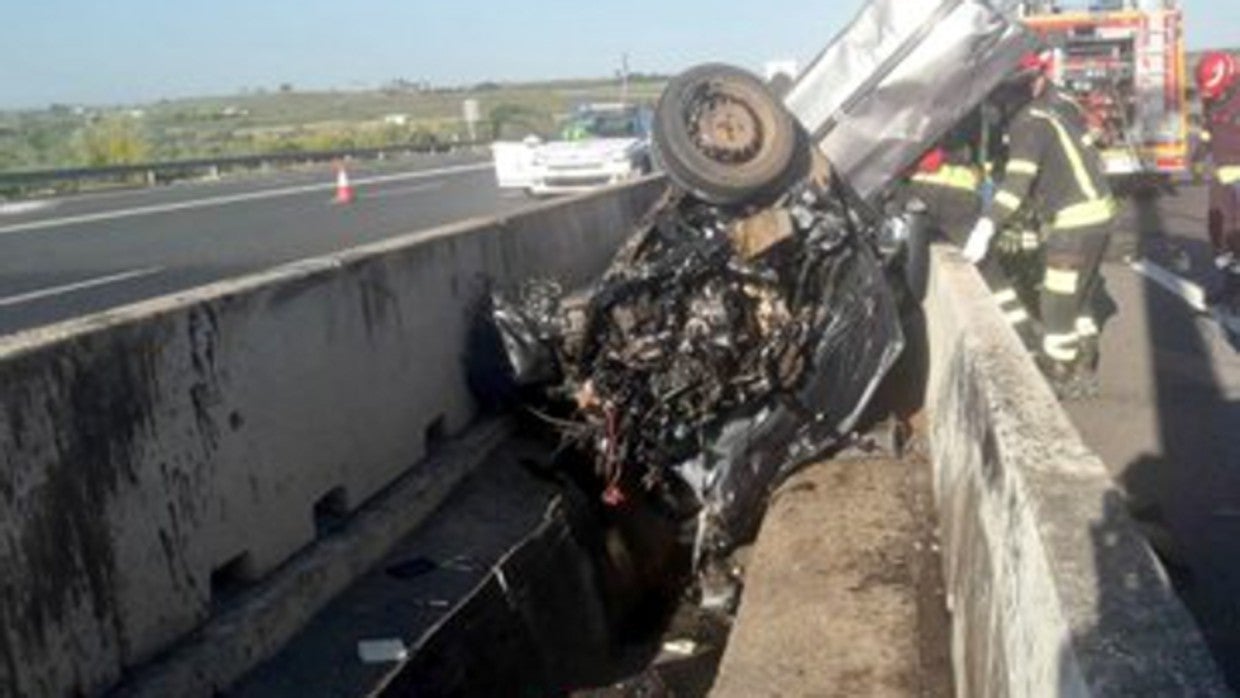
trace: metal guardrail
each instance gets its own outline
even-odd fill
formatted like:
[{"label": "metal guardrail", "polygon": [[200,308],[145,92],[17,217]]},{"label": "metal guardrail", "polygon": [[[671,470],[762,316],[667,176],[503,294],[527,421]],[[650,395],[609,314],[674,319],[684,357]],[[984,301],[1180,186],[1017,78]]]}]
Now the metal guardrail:
[{"label": "metal guardrail", "polygon": [[291,151],[239,156],[145,163],[89,168],[35,170],[0,172],[0,189],[13,189],[57,183],[74,183],[113,180],[142,176],[151,184],[201,171],[218,174],[222,170],[260,167],[280,164],[325,162],[350,159],[379,159],[389,155],[417,153],[443,153],[455,150],[487,145],[487,142],[467,142],[397,145],[384,147],[318,151]]}]

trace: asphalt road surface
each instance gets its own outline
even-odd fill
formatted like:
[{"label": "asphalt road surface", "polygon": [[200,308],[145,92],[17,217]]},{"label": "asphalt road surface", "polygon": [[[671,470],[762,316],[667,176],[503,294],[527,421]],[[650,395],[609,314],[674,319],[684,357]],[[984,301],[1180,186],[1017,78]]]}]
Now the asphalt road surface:
[{"label": "asphalt road surface", "polygon": [[1206,233],[1206,197],[1204,187],[1189,186],[1159,197],[1131,200],[1118,228],[1114,256],[1103,267],[1107,286],[1117,311],[1104,326],[1100,372],[1103,390],[1099,399],[1066,405],[1087,443],[1102,457],[1126,496],[1127,505],[1168,567],[1173,582],[1200,625],[1214,655],[1234,689],[1240,689],[1240,356],[1220,324],[1159,284],[1134,270],[1132,261],[1147,261],[1211,291],[1218,287],[1222,278],[1213,268]]},{"label": "asphalt road surface", "polygon": [[87,195],[0,207],[0,334],[11,333],[311,257],[473,217],[510,212],[531,203],[522,194],[502,193],[495,185],[489,161],[477,156],[437,155],[349,168],[358,199],[350,206],[333,205],[334,172],[325,166],[293,172],[140,190]]}]

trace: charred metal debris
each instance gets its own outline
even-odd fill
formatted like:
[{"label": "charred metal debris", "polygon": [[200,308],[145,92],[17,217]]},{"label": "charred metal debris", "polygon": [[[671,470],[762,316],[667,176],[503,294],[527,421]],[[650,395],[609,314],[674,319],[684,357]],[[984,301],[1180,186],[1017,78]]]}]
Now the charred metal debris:
[{"label": "charred metal debris", "polygon": [[575,474],[610,507],[653,502],[681,521],[695,521],[694,560],[718,557],[753,534],[770,490],[794,468],[820,457],[845,439],[905,344],[890,274],[893,231],[852,196],[777,99],[754,76],[726,66],[704,66],[679,76],[668,88],[656,112],[655,143],[672,185],[592,287],[572,294],[550,281],[529,280],[513,297],[495,295],[491,312],[514,380],[527,397],[526,406],[560,427],[566,447],[584,455]]},{"label": "charred metal debris", "polygon": [[[828,149],[806,130],[807,110],[795,117],[756,77],[729,66],[707,65],[691,69],[668,84],[655,113],[654,143],[670,188],[592,287],[571,292],[549,281],[531,280],[515,293],[493,297],[492,315],[514,383],[521,387],[525,406],[559,427],[567,450],[585,457],[566,460],[581,481],[611,508],[654,502],[682,522],[696,521],[693,559],[718,558],[753,535],[770,491],[794,469],[843,445],[905,346],[899,307],[924,292],[927,239],[924,208],[897,208],[888,192],[911,162],[960,115],[946,109],[929,114],[933,126],[897,137],[859,130],[848,148]],[[984,3],[968,8],[995,20],[988,30],[1002,39],[982,61],[987,85],[973,85],[969,103],[952,108],[968,111],[1000,77],[1022,38]],[[872,118],[881,109],[904,114],[908,103],[881,104],[884,92],[865,80],[857,93]],[[918,87],[928,95],[959,83],[961,71],[927,71]],[[805,88],[824,71],[845,74],[850,63],[829,52],[797,84]],[[836,158],[870,148],[882,167],[869,167],[870,157]]]},{"label": "charred metal debris", "polygon": [[674,189],[621,249],[598,284],[571,295],[550,281],[529,281],[514,298],[495,296],[492,312],[517,384],[536,389],[539,413],[554,414],[568,445],[588,452],[601,499],[616,507],[636,496],[652,495],[682,516],[699,518],[697,551],[722,551],[743,538],[756,521],[770,488],[795,467],[822,455],[845,435],[904,344],[897,315],[869,226],[830,188],[803,181],[776,204],[753,213],[732,213]]}]

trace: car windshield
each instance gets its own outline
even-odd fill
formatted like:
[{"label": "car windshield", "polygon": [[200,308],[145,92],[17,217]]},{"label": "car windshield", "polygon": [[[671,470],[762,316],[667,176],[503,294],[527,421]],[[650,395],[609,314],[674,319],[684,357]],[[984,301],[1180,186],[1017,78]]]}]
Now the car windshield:
[{"label": "car windshield", "polygon": [[639,137],[643,134],[640,121],[635,113],[588,113],[572,120],[564,128],[562,134],[564,140],[581,140],[591,138],[626,138]]}]

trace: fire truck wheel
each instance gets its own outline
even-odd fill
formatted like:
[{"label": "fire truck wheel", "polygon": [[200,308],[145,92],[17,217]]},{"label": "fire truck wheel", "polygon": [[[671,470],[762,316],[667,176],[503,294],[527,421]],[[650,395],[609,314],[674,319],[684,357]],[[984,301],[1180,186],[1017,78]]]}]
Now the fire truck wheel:
[{"label": "fire truck wheel", "polygon": [[724,206],[752,203],[781,192],[795,175],[798,147],[801,143],[794,120],[763,82],[748,72],[727,65],[705,64],[691,69],[671,80],[660,100],[655,113],[654,143],[659,160],[673,182],[707,203]]}]

